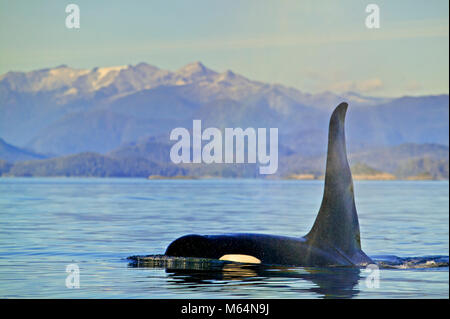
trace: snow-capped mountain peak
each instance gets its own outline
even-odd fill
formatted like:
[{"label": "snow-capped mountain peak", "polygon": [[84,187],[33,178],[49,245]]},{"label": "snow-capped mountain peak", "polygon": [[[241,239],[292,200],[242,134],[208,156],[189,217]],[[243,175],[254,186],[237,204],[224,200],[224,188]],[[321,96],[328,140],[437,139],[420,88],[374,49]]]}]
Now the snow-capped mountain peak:
[{"label": "snow-capped mountain peak", "polygon": [[186,65],[180,69],[176,71],[176,75],[186,78],[191,78],[189,79],[195,78],[212,76],[217,75],[217,72],[211,70],[204,66],[201,62],[197,61],[197,62],[190,63]]},{"label": "snow-capped mountain peak", "polygon": [[219,98],[236,100],[260,94],[266,95],[270,94],[273,101],[286,101],[281,96],[302,104],[313,106],[333,105],[339,102],[344,98],[351,102],[368,105],[380,102],[379,99],[368,98],[352,93],[339,95],[329,92],[325,92],[317,94],[307,94],[295,89],[276,84],[269,84],[251,80],[230,70],[220,73],[206,67],[198,61],[186,65],[174,72],[162,69],[143,62],[135,65],[128,65],[105,67],[98,67],[91,69],[77,69],[62,65],[57,67],[27,72],[9,72],[0,76],[0,87],[6,87],[7,90],[19,92],[51,92],[58,104],[63,104],[75,99],[88,99],[97,95],[97,91],[102,91],[100,96],[111,101],[129,94],[162,86],[171,86],[180,87],[189,85],[190,89],[186,91],[186,98],[204,102]]}]

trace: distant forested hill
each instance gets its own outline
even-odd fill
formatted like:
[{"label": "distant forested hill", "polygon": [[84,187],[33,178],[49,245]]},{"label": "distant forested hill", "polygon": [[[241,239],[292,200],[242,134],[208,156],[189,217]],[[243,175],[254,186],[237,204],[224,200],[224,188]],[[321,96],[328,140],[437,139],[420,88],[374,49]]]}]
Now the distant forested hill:
[{"label": "distant forested hill", "polygon": [[[265,176],[259,175],[258,164],[189,164],[176,165],[170,162],[167,155],[171,147],[152,138],[139,144],[134,144],[122,147],[105,155],[94,153],[83,153],[55,158],[9,163],[5,161],[0,161],[0,174],[7,176],[86,176],[109,177],[146,177],[153,175],[172,177],[177,176],[218,177],[281,178],[297,174],[311,174],[318,178],[324,174],[326,156],[310,157],[303,157],[297,154],[290,155],[284,154],[280,159],[278,171],[274,176]],[[376,150],[362,151],[349,154],[349,160],[355,174],[389,173],[401,179],[422,175],[427,176],[431,179],[449,179],[449,168],[448,147],[434,144],[405,144],[400,146],[380,148]]]},{"label": "distant forested hill", "polygon": [[168,176],[185,175],[186,173],[184,169],[175,165],[160,164],[144,159],[119,159],[94,153],[81,153],[79,154],[49,159],[19,162],[9,166],[9,170],[4,163],[5,170],[2,175],[13,176],[48,176],[109,177],[147,177],[150,175],[159,175]]}]

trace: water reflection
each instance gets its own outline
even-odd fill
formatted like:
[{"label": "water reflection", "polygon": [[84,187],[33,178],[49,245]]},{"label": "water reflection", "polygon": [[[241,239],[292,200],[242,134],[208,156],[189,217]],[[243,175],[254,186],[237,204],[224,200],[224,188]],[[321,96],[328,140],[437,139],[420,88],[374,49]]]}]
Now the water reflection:
[{"label": "water reflection", "polygon": [[166,269],[168,284],[178,289],[196,290],[207,289],[213,286],[222,287],[233,287],[235,296],[244,296],[249,285],[256,286],[262,286],[266,289],[272,289],[276,290],[281,288],[291,290],[293,298],[301,298],[310,295],[318,295],[322,298],[353,298],[359,293],[358,284],[360,278],[360,269],[356,268],[340,267],[323,268],[270,266],[250,264],[200,261],[198,263],[190,262],[184,263],[180,262],[158,263],[141,263],[131,262],[129,267]]}]

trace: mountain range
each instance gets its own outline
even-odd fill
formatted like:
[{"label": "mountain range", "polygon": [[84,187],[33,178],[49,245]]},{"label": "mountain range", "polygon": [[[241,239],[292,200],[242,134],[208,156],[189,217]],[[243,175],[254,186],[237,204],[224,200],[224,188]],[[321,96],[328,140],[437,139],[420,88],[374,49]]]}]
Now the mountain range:
[{"label": "mountain range", "polygon": [[[409,150],[422,145],[436,145],[446,148],[448,162],[449,126],[449,95],[389,98],[367,97],[354,92],[335,94],[331,92],[311,94],[278,84],[271,84],[254,81],[231,71],[217,72],[206,67],[201,62],[193,62],[176,71],[163,70],[145,63],[123,66],[88,69],[74,69],[65,65],[28,72],[9,72],[0,76],[0,138],[0,159],[10,163],[49,157],[69,158],[75,154],[89,154],[91,161],[93,154],[122,161],[126,158],[135,158],[136,145],[151,145],[155,148],[145,156],[154,163],[163,163],[163,168],[171,164],[167,162],[170,130],[177,127],[192,128],[192,119],[201,119],[203,127],[243,127],[275,127],[279,128],[280,160],[290,167],[280,167],[282,172],[294,171],[295,158],[302,158],[302,163],[312,162],[325,154],[327,142],[327,127],[330,114],[334,106],[345,100],[350,104],[346,125],[348,150],[353,154],[362,154],[376,150],[391,150],[395,152],[395,147],[402,145]],[[389,171],[400,169],[375,157],[358,155],[375,168]],[[419,159],[415,156],[407,156],[404,160]],[[443,160],[441,155],[438,159],[431,156],[430,160]],[[376,167],[382,161],[387,167]]]}]

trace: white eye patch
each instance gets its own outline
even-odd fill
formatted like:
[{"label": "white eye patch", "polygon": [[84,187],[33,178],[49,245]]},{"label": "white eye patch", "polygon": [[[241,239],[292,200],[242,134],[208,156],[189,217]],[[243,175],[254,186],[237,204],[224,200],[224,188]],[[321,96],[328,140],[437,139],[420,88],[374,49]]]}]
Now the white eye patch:
[{"label": "white eye patch", "polygon": [[228,254],[219,258],[219,260],[230,261],[234,262],[247,263],[256,263],[258,264],[262,262],[257,258],[249,255],[239,254]]}]

